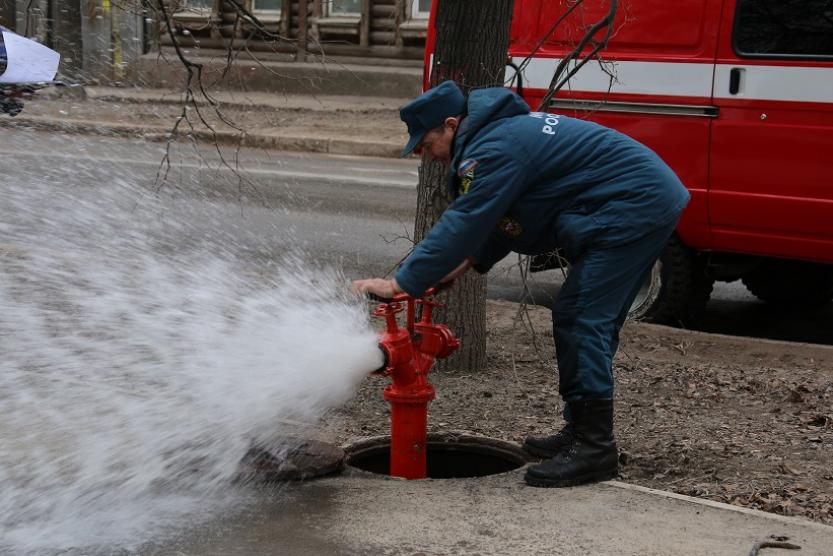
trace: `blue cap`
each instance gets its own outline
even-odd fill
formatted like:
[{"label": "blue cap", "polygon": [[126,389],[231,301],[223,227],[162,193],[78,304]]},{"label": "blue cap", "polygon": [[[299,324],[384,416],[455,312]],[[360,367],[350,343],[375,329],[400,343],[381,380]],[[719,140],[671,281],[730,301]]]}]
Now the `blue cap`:
[{"label": "blue cap", "polygon": [[466,102],[463,94],[455,82],[449,80],[443,82],[434,88],[430,89],[404,106],[400,110],[400,119],[407,124],[410,138],[401,155],[406,156],[412,152],[421,141],[426,132],[439,126],[449,117],[461,115],[464,111]]}]

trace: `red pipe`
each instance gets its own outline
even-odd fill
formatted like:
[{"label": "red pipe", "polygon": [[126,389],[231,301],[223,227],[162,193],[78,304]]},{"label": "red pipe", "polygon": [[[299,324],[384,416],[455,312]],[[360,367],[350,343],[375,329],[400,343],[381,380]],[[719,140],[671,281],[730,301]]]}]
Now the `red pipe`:
[{"label": "red pipe", "polygon": [[[386,356],[386,366],[383,373],[391,378],[392,382],[384,391],[384,397],[391,405],[391,446],[390,475],[410,479],[424,479],[427,472],[426,450],[427,432],[427,410],[429,402],[435,398],[435,392],[427,377],[435,359],[447,357],[459,347],[460,343],[445,325],[431,323],[433,308],[439,305],[427,299],[436,292],[431,288],[420,300],[401,294],[377,307],[373,314],[386,319],[386,330],[380,333],[379,344]],[[403,311],[402,302],[407,303],[407,328],[399,328],[396,315]],[[413,319],[415,304],[423,305],[422,319],[416,324]]]}]

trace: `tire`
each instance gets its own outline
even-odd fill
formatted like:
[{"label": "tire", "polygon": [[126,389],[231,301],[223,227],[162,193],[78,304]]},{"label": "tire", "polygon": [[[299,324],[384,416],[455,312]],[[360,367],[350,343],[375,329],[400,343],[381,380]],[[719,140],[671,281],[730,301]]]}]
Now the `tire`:
[{"label": "tire", "polygon": [[833,297],[833,266],[797,261],[766,260],[742,278],[742,282],[753,295],[762,300],[774,304],[816,306],[830,302]]},{"label": "tire", "polygon": [[689,327],[695,324],[701,317],[712,291],[714,279],[708,275],[705,262],[697,252],[687,247],[674,235],[653,267],[632,305],[628,315],[629,319],[683,327]]}]

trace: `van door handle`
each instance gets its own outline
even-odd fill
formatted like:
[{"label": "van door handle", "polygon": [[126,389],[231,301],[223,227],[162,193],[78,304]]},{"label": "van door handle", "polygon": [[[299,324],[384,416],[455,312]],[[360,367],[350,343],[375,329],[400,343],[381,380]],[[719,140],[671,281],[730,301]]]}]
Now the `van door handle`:
[{"label": "van door handle", "polygon": [[729,90],[730,94],[735,95],[739,93],[740,87],[742,71],[742,68],[732,68],[730,72],[730,77]]}]

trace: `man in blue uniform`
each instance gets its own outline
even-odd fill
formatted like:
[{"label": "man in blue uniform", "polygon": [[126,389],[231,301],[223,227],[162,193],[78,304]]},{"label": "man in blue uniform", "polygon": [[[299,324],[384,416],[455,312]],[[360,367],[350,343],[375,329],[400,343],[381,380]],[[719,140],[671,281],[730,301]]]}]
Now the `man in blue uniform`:
[{"label": "man in blue uniform", "polygon": [[533,486],[568,486],[613,478],[618,474],[618,455],[613,435],[613,392],[612,360],[618,346],[618,334],[639,287],[670,237],[690,196],[672,170],[651,150],[623,134],[593,123],[546,113],[531,112],[521,97],[504,88],[473,90],[467,100],[454,82],[446,81],[401,108],[401,119],[408,125],[410,139],[402,155],[420,149],[433,159],[450,164],[448,184],[454,200],[442,217],[399,268],[394,279],[372,279],[355,281],[356,289],[386,298],[403,291],[417,297],[435,283],[455,278],[471,268],[483,274],[511,251],[533,255],[561,248],[573,264],[553,306],[554,333],[560,382],[559,389],[565,404],[563,430],[551,436],[526,438],[524,449],[546,460],[529,468],[524,479]]}]

